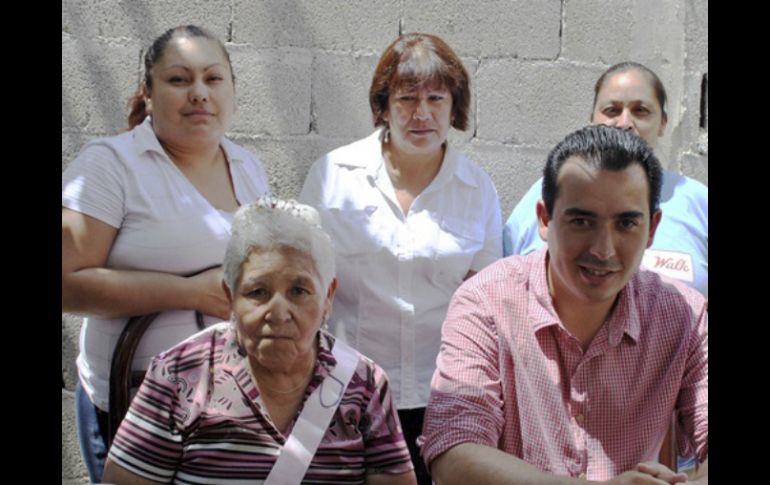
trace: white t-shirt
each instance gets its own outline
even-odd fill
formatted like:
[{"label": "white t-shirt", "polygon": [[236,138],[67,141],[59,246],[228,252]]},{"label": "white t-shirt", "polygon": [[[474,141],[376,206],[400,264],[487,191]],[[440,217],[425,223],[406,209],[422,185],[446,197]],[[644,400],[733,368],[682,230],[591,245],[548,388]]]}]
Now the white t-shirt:
[{"label": "white t-shirt", "polygon": [[[148,117],[142,124],[123,134],[90,142],[70,164],[62,175],[62,206],[88,215],[119,229],[105,265],[109,268],[165,272],[182,275],[191,273],[222,263],[232,220],[211,205],[167,156],[152,130],[151,121]],[[108,410],[109,369],[115,345],[127,318],[111,319],[86,318],[81,330],[80,351],[77,362],[81,383],[95,406]],[[132,368],[137,371],[146,369],[154,355],[169,348],[197,331],[193,310],[165,311],[148,328],[136,352]],[[246,204],[269,192],[267,177],[260,161],[243,148],[223,138],[221,145],[228,161],[236,198],[240,204]],[[207,324],[218,320],[212,317],[207,317]]]},{"label": "white t-shirt", "polygon": [[333,333],[384,368],[390,379],[397,407],[401,409],[425,407],[429,396],[431,379],[440,345],[441,330],[450,298],[469,270],[478,271],[502,256],[502,224],[498,195],[487,173],[448,145],[440,170],[432,182],[417,196],[405,217],[398,203],[381,154],[382,130],[378,130],[371,136],[335,150],[316,161],[310,170],[299,199],[317,208],[321,215],[323,228],[330,234],[335,247],[338,284],[330,326]]}]

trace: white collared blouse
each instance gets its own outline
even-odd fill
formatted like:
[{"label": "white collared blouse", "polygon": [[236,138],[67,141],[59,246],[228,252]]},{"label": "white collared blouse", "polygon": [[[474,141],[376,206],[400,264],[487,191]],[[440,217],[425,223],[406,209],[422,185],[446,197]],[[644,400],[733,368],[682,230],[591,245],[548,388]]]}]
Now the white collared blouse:
[{"label": "white collared blouse", "polygon": [[[130,131],[113,137],[97,139],[87,144],[62,174],[62,207],[86,214],[119,229],[104,267],[115,269],[154,271],[185,275],[222,263],[226,246],[231,234],[232,215],[218,210],[201,194],[166,154],[156,136],[149,117]],[[107,410],[110,364],[116,343],[127,318],[103,319],[85,318],[80,335],[80,352],[77,362],[80,380],[91,401],[102,410]],[[191,310],[165,311],[153,322],[144,335],[134,357],[133,370],[145,370],[154,356],[197,332],[194,314]],[[262,163],[245,149],[224,138],[220,142],[227,159],[236,199],[240,205],[249,203],[270,191]],[[212,317],[206,317],[207,324],[219,320]]]},{"label": "white collared blouse", "polygon": [[489,176],[461,153],[448,146],[440,170],[431,183],[416,197],[406,215],[400,208],[381,153],[382,129],[368,137],[332,151],[314,163],[309,172],[300,196],[302,202],[316,207],[320,212],[324,229],[330,234],[335,248],[338,285],[330,326],[332,332],[383,367],[390,379],[397,408],[404,409],[423,407],[427,404],[432,376],[440,344],[442,326],[450,298],[469,270],[478,271],[502,256],[502,225],[498,194]]}]

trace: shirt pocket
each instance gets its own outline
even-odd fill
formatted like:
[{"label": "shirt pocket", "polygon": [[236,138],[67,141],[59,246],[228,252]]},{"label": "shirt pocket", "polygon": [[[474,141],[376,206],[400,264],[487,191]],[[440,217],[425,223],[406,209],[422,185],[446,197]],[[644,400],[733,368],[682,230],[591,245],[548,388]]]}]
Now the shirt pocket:
[{"label": "shirt pocket", "polygon": [[455,289],[459,286],[470,269],[474,256],[483,248],[485,232],[483,223],[451,216],[444,216],[441,221],[434,261],[433,282],[438,285],[447,285]]}]

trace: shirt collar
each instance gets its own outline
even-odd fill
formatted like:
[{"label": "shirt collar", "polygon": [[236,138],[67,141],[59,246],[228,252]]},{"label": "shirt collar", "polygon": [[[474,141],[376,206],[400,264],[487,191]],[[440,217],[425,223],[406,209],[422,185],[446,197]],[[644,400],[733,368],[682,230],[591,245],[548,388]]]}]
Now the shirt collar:
[{"label": "shirt collar", "polygon": [[147,116],[144,121],[135,127],[132,131],[134,138],[134,143],[139,155],[142,155],[146,152],[150,151],[158,153],[164,156],[167,156],[163,148],[153,130],[150,116]]},{"label": "shirt collar", "polygon": [[[548,255],[547,246],[543,246],[532,257],[526,258],[529,265],[529,283],[530,287],[528,309],[528,313],[532,332],[536,333],[544,328],[551,326],[558,326],[567,331],[560,319],[554,307],[547,280],[547,261]],[[639,312],[635,310],[636,306],[635,289],[637,285],[638,274],[634,276],[621,291],[617,302],[606,323],[609,331],[609,342],[611,346],[618,346],[624,333],[635,341],[638,341],[640,330]]]},{"label": "shirt collar", "polygon": [[530,289],[529,294],[528,313],[532,330],[535,333],[544,328],[555,325],[564,328],[553,306],[553,302],[550,293],[547,278],[547,246],[544,246],[535,252],[532,257],[529,257],[524,260],[529,264],[529,285]]},{"label": "shirt collar", "polygon": [[463,183],[474,188],[478,186],[468,163],[461,163],[461,154],[447,142],[443,161],[439,171],[434,180],[431,186],[437,189],[449,183],[454,176]]},{"label": "shirt collar", "polygon": [[367,173],[376,174],[379,168],[383,163],[383,159],[381,153],[382,139],[384,132],[383,128],[378,128],[375,132],[363,139],[357,141],[353,143],[350,150],[345,150],[332,158],[333,162],[338,165],[367,169]]},{"label": "shirt collar", "polygon": [[[147,116],[142,123],[136,126],[133,130],[135,144],[138,154],[142,155],[146,152],[150,151],[158,153],[165,157],[168,157],[165,151],[159,141],[153,129],[152,124],[151,116]],[[244,158],[241,154],[241,152],[233,142],[223,137],[220,143],[226,157],[229,162],[243,162]]]},{"label": "shirt collar", "polygon": [[246,159],[242,156],[244,151],[245,150],[239,148],[236,144],[232,142],[228,139],[224,137],[221,138],[220,144],[228,161],[231,163],[237,162],[242,164]]},{"label": "shirt collar", "polygon": [[639,318],[639,313],[636,303],[636,289],[638,286],[638,271],[620,292],[617,302],[608,320],[610,345],[615,346],[621,342],[623,334],[627,335],[636,342],[638,342],[641,326]]}]

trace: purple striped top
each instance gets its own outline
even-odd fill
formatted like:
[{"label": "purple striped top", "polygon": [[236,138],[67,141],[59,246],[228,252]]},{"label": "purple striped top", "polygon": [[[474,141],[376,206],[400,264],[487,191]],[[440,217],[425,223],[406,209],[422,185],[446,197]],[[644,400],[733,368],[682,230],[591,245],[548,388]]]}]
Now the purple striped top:
[{"label": "purple striped top", "polygon": [[[238,346],[235,332],[228,321],[204,330],[154,358],[143,383],[119,429],[109,453],[111,460],[137,475],[160,482],[191,483],[231,483],[266,479],[286,439],[273,423],[252,379],[246,356]],[[367,473],[405,473],[413,468],[393,403],[386,373],[370,359],[360,355],[355,373],[304,478],[302,483],[364,483]],[[331,350],[335,338],[321,330],[318,357],[313,377],[305,393],[305,400],[337,364]],[[288,431],[293,428],[296,416]]]}]

